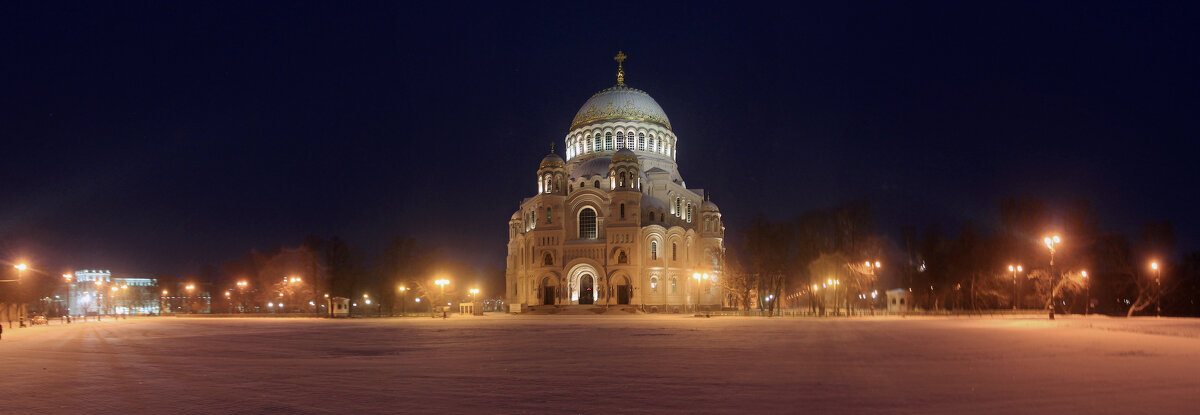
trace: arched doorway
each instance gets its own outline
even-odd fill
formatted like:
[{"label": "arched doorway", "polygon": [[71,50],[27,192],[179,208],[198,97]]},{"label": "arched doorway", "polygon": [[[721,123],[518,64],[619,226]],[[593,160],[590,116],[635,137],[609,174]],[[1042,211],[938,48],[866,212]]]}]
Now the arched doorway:
[{"label": "arched doorway", "polygon": [[593,304],[595,296],[593,278],[590,274],[585,274],[580,279],[580,289],[578,303],[582,305],[585,304]]},{"label": "arched doorway", "polygon": [[631,286],[628,279],[624,276],[621,276],[615,279],[615,291],[617,298],[617,304],[624,305],[630,304],[631,295],[632,293]]},{"label": "arched doorway", "polygon": [[555,305],[556,287],[553,283],[552,279],[548,277],[543,279],[542,286],[542,296],[543,305]]}]

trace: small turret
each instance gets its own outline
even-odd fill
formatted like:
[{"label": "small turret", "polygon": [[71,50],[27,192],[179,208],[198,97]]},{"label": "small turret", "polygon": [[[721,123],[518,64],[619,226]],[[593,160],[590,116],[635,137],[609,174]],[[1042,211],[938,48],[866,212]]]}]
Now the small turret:
[{"label": "small turret", "polygon": [[610,189],[616,191],[641,191],[641,182],[640,165],[637,157],[632,150],[626,148],[619,150],[612,156],[609,168]]},{"label": "small turret", "polygon": [[538,174],[538,194],[565,194],[566,173],[564,160],[558,155],[553,153],[553,144],[551,148],[551,153],[544,157],[539,164]]}]

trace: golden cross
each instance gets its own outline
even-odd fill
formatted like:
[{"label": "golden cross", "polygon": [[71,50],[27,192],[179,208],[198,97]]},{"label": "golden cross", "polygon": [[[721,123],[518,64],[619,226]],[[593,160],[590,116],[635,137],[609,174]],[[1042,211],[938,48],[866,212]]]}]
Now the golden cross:
[{"label": "golden cross", "polygon": [[553,154],[555,150],[555,144],[556,143],[552,142],[550,144],[551,150],[550,148],[550,153],[552,153]]},{"label": "golden cross", "polygon": [[618,69],[617,80],[619,86],[625,86],[624,78],[623,63],[627,57],[623,52],[624,51],[619,51],[617,55],[613,59],[618,62]]}]

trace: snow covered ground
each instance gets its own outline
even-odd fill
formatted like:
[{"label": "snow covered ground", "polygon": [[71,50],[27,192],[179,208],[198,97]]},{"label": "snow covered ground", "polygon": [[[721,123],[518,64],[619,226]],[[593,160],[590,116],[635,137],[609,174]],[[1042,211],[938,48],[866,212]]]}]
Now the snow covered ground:
[{"label": "snow covered ground", "polygon": [[423,318],[335,321],[311,319],[227,318],[151,318],[5,330],[0,345],[0,413],[231,413],[235,414],[356,413],[988,413],[1195,413],[1200,407],[1200,319],[1065,318],[1052,322],[1043,319],[931,318],[779,319],[729,317],[705,319],[680,316],[604,316],[499,316],[440,319]]}]

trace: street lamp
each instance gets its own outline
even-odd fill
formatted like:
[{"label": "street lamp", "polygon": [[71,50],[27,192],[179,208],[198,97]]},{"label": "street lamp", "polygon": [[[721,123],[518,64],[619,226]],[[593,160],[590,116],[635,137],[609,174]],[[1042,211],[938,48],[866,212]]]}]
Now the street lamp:
[{"label": "street lamp", "polygon": [[1012,266],[1014,265],[1008,265],[1008,270],[1013,273],[1013,277],[1014,293],[1012,304],[1013,304],[1013,310],[1017,310],[1019,306],[1020,297],[1018,287],[1017,273],[1024,272],[1021,265]]},{"label": "street lamp", "polygon": [[398,289],[401,293],[402,299],[401,303],[402,307],[402,317],[407,315],[406,314],[406,294],[407,290],[408,290],[406,286],[402,285],[398,287]]},{"label": "street lamp", "polygon": [[185,288],[187,290],[188,294],[187,298],[188,300],[187,307],[188,305],[188,313],[191,314],[193,308],[191,302],[191,296],[195,288],[196,287],[192,284],[188,284]]},{"label": "street lamp", "polygon": [[1161,318],[1161,295],[1162,297],[1161,284],[1160,274],[1161,272],[1158,263],[1155,261],[1151,263],[1151,267],[1155,272],[1155,280],[1157,288],[1156,303],[1156,316]]},{"label": "street lamp", "polygon": [[1085,316],[1087,316],[1089,312],[1090,306],[1090,282],[1086,279],[1088,278],[1088,274],[1086,270],[1081,271],[1081,275],[1084,280],[1085,288]]},{"label": "street lamp", "polygon": [[[881,261],[878,260],[873,263],[866,261],[865,264],[866,268],[870,270],[872,276],[877,277],[874,279],[878,280],[878,270],[881,269]],[[870,308],[872,315],[874,310],[874,302],[871,303]],[[873,291],[875,287],[875,282],[873,280],[871,289],[872,287]],[[865,300],[865,295],[862,295],[861,298]],[[859,289],[861,290],[862,288],[860,284]]]},{"label": "street lamp", "polygon": [[1050,290],[1049,297],[1050,295],[1049,310],[1049,319],[1053,320],[1055,318],[1054,309],[1054,297],[1055,289],[1054,284],[1055,280],[1054,269],[1054,257],[1056,250],[1056,246],[1062,242],[1059,236],[1055,235],[1056,236],[1044,238],[1044,242],[1048,248],[1050,253],[1050,270],[1051,274],[1050,279]]},{"label": "street lamp", "polygon": [[238,290],[239,298],[238,308],[245,314],[245,295],[244,291],[248,286],[248,282],[244,280],[239,280],[236,284]]},{"label": "street lamp", "polygon": [[699,310],[701,295],[701,288],[702,280],[708,280],[710,276],[706,273],[694,273],[693,277],[696,281],[696,298],[694,308],[696,313],[698,314]]},{"label": "street lamp", "polygon": [[22,279],[23,273],[28,267],[27,264],[23,263],[21,264],[14,265],[14,268],[17,269],[18,274],[16,282],[17,282],[19,287],[22,283]]},{"label": "street lamp", "polygon": [[439,279],[435,281],[435,284],[439,286],[440,288],[441,295],[441,299],[444,299],[445,294],[444,293],[444,287],[450,283],[451,282],[447,279]]}]

